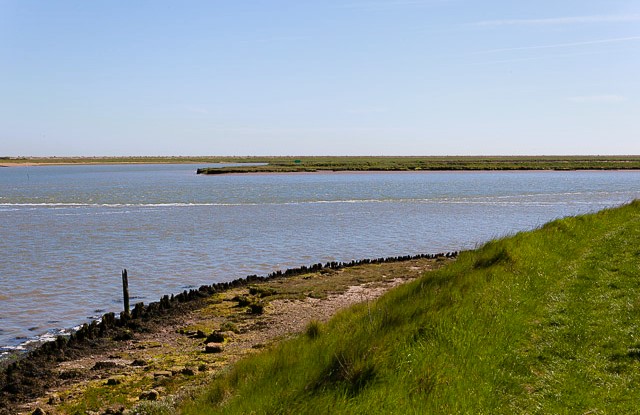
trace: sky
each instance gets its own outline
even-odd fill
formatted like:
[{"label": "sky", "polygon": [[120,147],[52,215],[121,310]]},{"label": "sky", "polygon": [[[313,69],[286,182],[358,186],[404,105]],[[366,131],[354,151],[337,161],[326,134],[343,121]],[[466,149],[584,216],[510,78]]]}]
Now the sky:
[{"label": "sky", "polygon": [[536,1],[460,0],[160,1],[64,1],[0,0],[0,156],[232,155],[495,155],[640,154],[640,0],[540,0]]}]

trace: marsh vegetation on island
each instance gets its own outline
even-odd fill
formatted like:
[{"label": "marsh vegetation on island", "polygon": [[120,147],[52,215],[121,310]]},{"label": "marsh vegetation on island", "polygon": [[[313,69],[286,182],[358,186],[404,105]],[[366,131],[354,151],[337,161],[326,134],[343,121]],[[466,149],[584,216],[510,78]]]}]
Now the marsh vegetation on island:
[{"label": "marsh vegetation on island", "polygon": [[[451,170],[455,171],[476,170],[591,170],[640,169],[640,156],[434,156],[418,157],[414,156],[398,157],[366,157],[362,156],[340,157],[251,157],[244,159],[245,162],[258,163],[266,163],[261,165],[198,169],[198,174],[259,173],[280,173],[303,172],[338,171],[438,171]],[[234,162],[242,162],[237,159],[230,159]]]}]

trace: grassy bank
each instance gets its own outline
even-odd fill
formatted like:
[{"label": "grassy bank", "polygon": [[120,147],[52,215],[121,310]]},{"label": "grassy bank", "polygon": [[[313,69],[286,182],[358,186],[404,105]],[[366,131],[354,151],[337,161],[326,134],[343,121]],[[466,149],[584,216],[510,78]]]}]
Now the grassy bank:
[{"label": "grassy bank", "polygon": [[591,215],[554,221],[535,231],[492,242],[475,251],[462,253],[456,262],[390,292],[382,298],[344,311],[327,324],[311,323],[304,334],[235,365],[233,369],[213,383],[204,394],[182,407],[182,414],[229,413],[488,413],[565,413],[570,414],[636,413],[640,403],[636,388],[640,381],[640,206],[639,200],[629,205]]},{"label": "grassy bank", "polygon": [[640,169],[640,156],[518,156],[486,157],[477,156],[427,157],[415,157],[269,157],[265,158],[255,157],[245,158],[244,162],[269,163],[263,166],[239,166],[219,168],[206,168],[198,169],[199,174],[209,174],[248,173],[273,172],[279,173],[298,172],[339,171],[411,171],[430,170],[434,171],[451,170],[575,170],[596,169],[601,170],[624,169]]}]

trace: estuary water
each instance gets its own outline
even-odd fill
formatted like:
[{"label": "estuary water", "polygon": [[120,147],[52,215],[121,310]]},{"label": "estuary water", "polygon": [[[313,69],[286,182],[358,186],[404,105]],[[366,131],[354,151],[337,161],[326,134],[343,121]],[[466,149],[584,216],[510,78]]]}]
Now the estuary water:
[{"label": "estuary water", "polygon": [[612,207],[640,198],[640,171],[522,172],[424,172],[215,175],[211,176],[195,175],[196,168],[209,165],[99,165],[16,167],[0,169],[0,354],[38,337],[45,337],[121,309],[121,269],[128,268],[132,303],[156,301],[163,295],[199,286],[311,263],[471,249],[490,239],[537,227],[550,220]]}]

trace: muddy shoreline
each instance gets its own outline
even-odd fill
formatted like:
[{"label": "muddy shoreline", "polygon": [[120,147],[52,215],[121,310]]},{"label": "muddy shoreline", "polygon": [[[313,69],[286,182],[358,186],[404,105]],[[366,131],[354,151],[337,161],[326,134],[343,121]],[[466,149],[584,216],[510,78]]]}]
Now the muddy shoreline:
[{"label": "muddy shoreline", "polygon": [[[30,413],[37,407],[45,406],[48,413],[64,413],[72,405],[82,405],[83,393],[67,391],[99,382],[106,376],[142,377],[142,382],[154,386],[160,373],[192,374],[198,381],[172,377],[170,384],[199,383],[213,371],[230,363],[246,353],[276,338],[302,329],[297,317],[303,308],[309,317],[326,308],[317,318],[326,319],[339,308],[382,293],[396,284],[417,276],[415,270],[421,271],[456,257],[457,253],[444,253],[371,259],[357,261],[321,263],[275,272],[265,276],[252,275],[229,282],[215,284],[164,297],[159,301],[145,305],[141,303],[135,304],[130,315],[108,313],[99,321],[84,325],[69,337],[62,336],[10,361],[5,361],[0,373],[0,414]],[[187,365],[167,371],[173,365],[160,362],[141,364],[155,359],[159,355],[200,363],[193,367]],[[207,353],[205,340],[221,340],[218,353]],[[292,291],[291,287],[311,283],[324,284],[321,291],[310,285],[299,292]],[[73,368],[76,363],[89,359],[91,367]],[[355,279],[338,283],[346,274],[355,274]],[[368,276],[382,271],[375,281]],[[216,338],[206,339],[215,332],[222,333]],[[269,320],[279,315],[284,317],[276,322]],[[176,394],[178,389],[167,392],[167,397]],[[147,382],[148,374],[145,370],[151,371],[151,383]],[[254,340],[264,332],[264,340]],[[107,381],[116,384],[123,383],[118,380]],[[287,318],[287,309],[294,309]],[[122,404],[121,409],[134,403]]]}]

